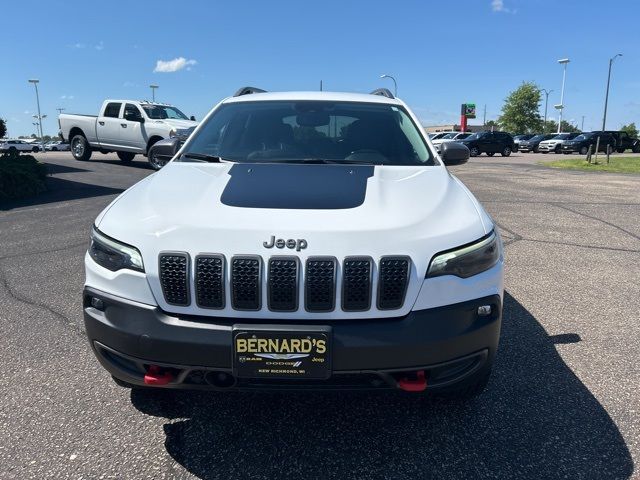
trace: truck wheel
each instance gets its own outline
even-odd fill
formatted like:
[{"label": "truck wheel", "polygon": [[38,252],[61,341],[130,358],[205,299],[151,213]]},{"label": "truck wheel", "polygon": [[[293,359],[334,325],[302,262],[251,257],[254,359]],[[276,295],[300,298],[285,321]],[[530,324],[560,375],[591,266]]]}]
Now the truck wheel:
[{"label": "truck wheel", "polygon": [[588,151],[588,148],[585,146],[584,146],[580,148],[579,153],[582,155],[586,155]]},{"label": "truck wheel", "polygon": [[160,170],[164,166],[165,166],[168,161],[164,159],[160,158],[161,157],[158,153],[158,149],[151,147],[148,154],[148,161],[152,169],[156,170]]},{"label": "truck wheel", "polygon": [[120,160],[124,163],[128,163],[132,161],[135,156],[135,153],[129,152],[125,152],[119,151],[121,152],[117,152],[117,155]]},{"label": "truck wheel", "polygon": [[92,151],[90,146],[86,138],[82,135],[78,134],[73,137],[71,141],[70,147],[73,157],[77,160],[82,161],[86,161],[90,159]]}]

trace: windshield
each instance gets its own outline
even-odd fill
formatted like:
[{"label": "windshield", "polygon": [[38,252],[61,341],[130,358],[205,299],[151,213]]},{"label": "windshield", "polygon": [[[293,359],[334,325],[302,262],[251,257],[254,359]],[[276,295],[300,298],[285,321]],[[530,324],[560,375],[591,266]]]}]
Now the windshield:
[{"label": "windshield", "polygon": [[176,107],[160,105],[141,105],[147,115],[151,119],[177,119],[188,120],[188,117],[178,109]]},{"label": "windshield", "polygon": [[476,140],[482,137],[484,133],[485,132],[476,132],[467,137],[465,140]]},{"label": "windshield", "polygon": [[402,108],[394,105],[371,103],[314,101],[262,101],[230,103],[221,105],[185,146],[183,161],[203,156],[218,157],[224,160],[240,162],[308,162],[384,164],[393,165],[433,165],[433,159],[418,128]]},{"label": "windshield", "polygon": [[537,135],[529,139],[533,142],[538,141],[545,139],[545,136],[543,135]]},{"label": "windshield", "polygon": [[560,134],[553,137],[552,140],[561,140],[568,139],[570,135],[571,134],[566,133],[564,134]]},{"label": "windshield", "polygon": [[585,140],[588,139],[594,135],[591,133],[583,133],[585,134],[581,134],[574,138],[574,140],[579,141]]}]

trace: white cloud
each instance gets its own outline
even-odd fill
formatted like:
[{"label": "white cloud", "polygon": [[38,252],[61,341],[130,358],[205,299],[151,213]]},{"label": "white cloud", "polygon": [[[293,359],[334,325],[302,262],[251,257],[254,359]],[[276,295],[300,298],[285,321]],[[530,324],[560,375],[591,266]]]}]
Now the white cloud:
[{"label": "white cloud", "polygon": [[26,115],[29,115],[31,112],[29,110],[25,110],[23,113]]},{"label": "white cloud", "polygon": [[154,72],[169,73],[178,71],[186,68],[190,71],[190,67],[197,64],[196,60],[192,59],[188,60],[183,57],[179,57],[172,60],[165,61],[161,60],[158,60],[155,67]]},{"label": "white cloud", "polygon": [[73,100],[74,99],[74,95],[62,95],[60,98],[64,100],[65,99],[69,100]]},{"label": "white cloud", "polygon": [[79,42],[69,46],[71,47],[69,48],[81,49],[85,48],[86,45]]},{"label": "white cloud", "polygon": [[103,50],[104,48],[104,43],[105,42],[101,41],[97,44],[96,44],[94,48],[99,51]]},{"label": "white cloud", "polygon": [[511,13],[515,14],[517,10],[513,10],[508,8],[504,6],[504,0],[492,0],[491,3],[491,7],[494,12]]}]

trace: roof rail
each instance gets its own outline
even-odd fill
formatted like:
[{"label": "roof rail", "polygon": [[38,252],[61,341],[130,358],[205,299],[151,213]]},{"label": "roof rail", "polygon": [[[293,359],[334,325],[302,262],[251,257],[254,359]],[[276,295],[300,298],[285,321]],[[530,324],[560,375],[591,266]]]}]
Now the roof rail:
[{"label": "roof rail", "polygon": [[388,98],[393,99],[395,98],[393,94],[386,88],[379,88],[369,93],[375,95],[383,96]]},{"label": "roof rail", "polygon": [[240,88],[233,96],[236,97],[245,95],[250,94],[259,93],[263,93],[267,92],[265,90],[254,87],[247,86],[247,87]]}]

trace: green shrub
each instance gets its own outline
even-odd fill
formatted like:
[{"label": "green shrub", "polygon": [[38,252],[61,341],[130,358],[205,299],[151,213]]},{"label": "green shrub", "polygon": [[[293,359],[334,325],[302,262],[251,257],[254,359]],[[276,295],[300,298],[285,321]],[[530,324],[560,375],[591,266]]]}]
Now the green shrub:
[{"label": "green shrub", "polygon": [[10,199],[22,198],[35,195],[46,191],[46,181],[47,169],[45,165],[37,161],[35,157],[30,155],[8,154],[0,155],[0,201],[4,201]]}]

